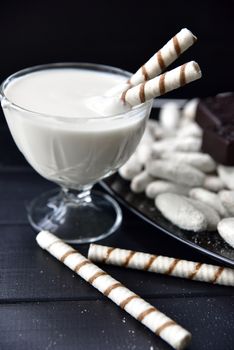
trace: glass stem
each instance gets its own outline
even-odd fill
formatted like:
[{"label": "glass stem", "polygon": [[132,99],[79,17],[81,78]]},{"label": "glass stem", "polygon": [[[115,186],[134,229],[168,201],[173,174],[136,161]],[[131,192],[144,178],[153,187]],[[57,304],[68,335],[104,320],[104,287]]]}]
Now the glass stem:
[{"label": "glass stem", "polygon": [[90,202],[91,200],[91,195],[90,197],[92,186],[93,185],[88,185],[90,186],[85,186],[79,190],[70,189],[63,187],[62,188],[61,193],[64,201],[67,202],[73,203],[75,204],[85,202]]}]

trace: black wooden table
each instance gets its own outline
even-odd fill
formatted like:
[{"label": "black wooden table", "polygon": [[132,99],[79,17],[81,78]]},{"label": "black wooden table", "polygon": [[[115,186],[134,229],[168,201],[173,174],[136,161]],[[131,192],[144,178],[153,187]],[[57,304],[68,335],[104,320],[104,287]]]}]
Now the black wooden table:
[{"label": "black wooden table", "polygon": [[[25,166],[20,158],[14,159],[16,148],[9,140],[5,140],[6,130],[0,130],[1,161],[0,166],[0,294],[0,350],[43,350],[56,349],[60,350],[101,349],[131,349],[166,350],[171,348],[151,332],[60,263],[36,245],[35,238],[36,234],[29,226],[26,215],[26,204],[35,196],[55,186],[43,179],[30,168]],[[225,287],[160,275],[108,266],[103,268],[121,282],[192,332],[193,338],[189,350],[234,350],[234,288]],[[216,262],[187,247],[151,227],[123,208],[123,223],[119,231],[99,243],[164,255],[211,263]],[[77,247],[83,253],[87,253],[87,245]]]}]

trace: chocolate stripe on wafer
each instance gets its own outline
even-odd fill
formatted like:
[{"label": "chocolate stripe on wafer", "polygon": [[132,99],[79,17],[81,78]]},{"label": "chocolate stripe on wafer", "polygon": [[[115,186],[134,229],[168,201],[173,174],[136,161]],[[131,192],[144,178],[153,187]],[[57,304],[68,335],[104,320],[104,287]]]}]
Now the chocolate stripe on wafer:
[{"label": "chocolate stripe on wafer", "polygon": [[181,50],[179,42],[177,36],[175,35],[172,40],[173,40],[173,44],[177,55],[178,57],[181,53]]},{"label": "chocolate stripe on wafer", "polygon": [[146,69],[145,65],[144,64],[141,68],[142,72],[142,74],[144,78],[145,81],[149,80],[149,76]]},{"label": "chocolate stripe on wafer", "polygon": [[112,290],[113,290],[119,287],[123,287],[123,286],[120,282],[116,282],[116,283],[112,285],[105,290],[103,294],[108,297]]},{"label": "chocolate stripe on wafer", "polygon": [[155,333],[159,336],[161,332],[167,328],[168,327],[176,325],[177,324],[173,321],[171,320],[164,323],[164,324],[157,329],[156,329]]},{"label": "chocolate stripe on wafer", "polygon": [[213,279],[211,282],[212,283],[216,283],[218,279],[222,273],[224,269],[224,267],[219,267],[217,270]]},{"label": "chocolate stripe on wafer", "polygon": [[111,247],[112,248],[109,248],[106,254],[106,255],[103,260],[103,264],[104,262],[105,264],[108,259],[111,253],[115,248]]},{"label": "chocolate stripe on wafer", "polygon": [[164,273],[169,275],[173,273],[173,271],[180,260],[181,259],[174,259],[168,269],[168,270]]},{"label": "chocolate stripe on wafer", "polygon": [[202,263],[196,263],[194,271],[193,271],[188,275],[188,279],[189,279],[193,280],[196,276],[198,272],[202,265]]},{"label": "chocolate stripe on wafer", "polygon": [[[194,262],[161,256],[157,256],[144,253],[131,251],[123,249],[115,248],[112,252],[111,256],[107,263],[110,264],[151,272],[165,274],[177,277],[187,278],[187,279],[200,281],[219,284],[230,286],[234,286],[234,270],[229,268],[221,267],[213,265],[203,264],[199,262]],[[89,258],[94,261],[101,262],[102,260],[102,256],[105,256],[106,252],[109,248],[109,247],[93,244],[91,243],[88,254]]]},{"label": "chocolate stripe on wafer", "polygon": [[76,253],[76,251],[74,250],[70,250],[72,251],[69,251],[66,253],[61,257],[61,261],[64,262],[67,257],[71,255]]},{"label": "chocolate stripe on wafer", "polygon": [[50,250],[50,249],[53,245],[57,243],[61,243],[62,240],[57,240],[53,242],[48,246],[48,250]]},{"label": "chocolate stripe on wafer", "polygon": [[145,94],[144,90],[145,86],[145,83],[142,83],[140,86],[139,92],[139,96],[141,103],[144,103],[145,101]]},{"label": "chocolate stripe on wafer", "polygon": [[166,73],[165,73],[161,75],[159,81],[159,89],[160,95],[162,95],[166,93],[165,80]]},{"label": "chocolate stripe on wafer", "polygon": [[90,284],[94,284],[93,283],[97,278],[102,276],[107,275],[107,273],[103,271],[99,271],[97,272],[92,276],[88,279],[88,281]]},{"label": "chocolate stripe on wafer", "polygon": [[161,50],[159,50],[156,55],[157,61],[161,69],[162,72],[166,67],[164,60],[162,56]]},{"label": "chocolate stripe on wafer", "polygon": [[133,295],[129,297],[122,301],[119,305],[123,310],[129,302],[136,298],[141,298],[137,295]]},{"label": "chocolate stripe on wafer", "polygon": [[126,100],[126,95],[128,91],[128,89],[124,91],[123,91],[121,95],[121,99],[125,104]]},{"label": "chocolate stripe on wafer", "polygon": [[123,266],[126,267],[127,267],[129,263],[131,258],[135,255],[135,253],[137,252],[131,251],[127,257],[125,262]]},{"label": "chocolate stripe on wafer", "polygon": [[83,261],[75,266],[74,271],[78,273],[81,268],[86,265],[92,263],[88,260],[84,260],[86,261]]},{"label": "chocolate stripe on wafer", "polygon": [[146,271],[150,269],[151,266],[157,258],[157,256],[151,256],[145,265],[143,269]]},{"label": "chocolate stripe on wafer", "polygon": [[158,311],[155,309],[157,308],[151,307],[150,308],[140,313],[140,315],[136,318],[140,321],[142,321],[145,317],[149,315],[150,313]]},{"label": "chocolate stripe on wafer", "polygon": [[180,86],[184,86],[186,83],[186,76],[185,74],[186,64],[183,64],[180,69]]}]

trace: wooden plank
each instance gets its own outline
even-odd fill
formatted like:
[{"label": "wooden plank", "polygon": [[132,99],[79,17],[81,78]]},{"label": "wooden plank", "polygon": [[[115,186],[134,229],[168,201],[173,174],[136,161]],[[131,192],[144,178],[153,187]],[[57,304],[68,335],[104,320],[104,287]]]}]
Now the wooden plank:
[{"label": "wooden plank", "polygon": [[[87,298],[102,298],[101,294],[91,287],[77,276],[70,270],[47,253],[37,246],[35,239],[36,233],[27,225],[15,225],[7,226],[0,226],[1,230],[0,259],[0,301],[33,300],[74,299],[79,300]],[[229,296],[234,295],[234,289],[226,287],[191,281],[160,275],[116,267],[102,265],[103,269],[107,271],[122,282],[132,290],[144,296],[155,296],[159,297],[163,295],[171,296],[224,295]],[[140,235],[134,232],[134,225],[132,225],[132,219],[128,221],[128,217],[125,217],[124,223],[120,231],[102,242],[103,244],[107,244],[157,253],[165,253],[172,255],[175,250],[177,255],[181,255],[179,249],[183,251],[184,247],[180,247],[177,242],[170,246],[171,240],[158,233],[145,230],[144,241],[147,233],[149,240],[147,245],[141,245]],[[79,246],[80,251],[86,254],[87,250],[87,246]],[[146,229],[143,223],[138,222],[138,229]],[[134,242],[132,234],[136,234]],[[151,248],[154,243],[156,248]]]},{"label": "wooden plank", "polygon": [[50,182],[43,178],[39,175],[32,169],[28,168],[19,168],[18,172],[16,167],[14,171],[11,167],[8,171],[7,167],[3,167],[1,171],[0,167],[0,187],[1,195],[0,200],[2,201],[0,205],[4,206],[5,201],[8,201],[8,206],[10,205],[10,201],[12,201],[11,205],[14,206],[16,201],[22,202],[33,199],[36,196],[57,186],[54,183]]},{"label": "wooden plank", "polygon": [[[110,301],[63,301],[59,302],[25,303],[0,305],[0,350],[37,350],[41,349],[72,350],[92,350],[96,349],[109,350],[145,349],[150,350],[170,350],[171,348],[151,332]],[[233,350],[234,338],[233,326],[234,322],[234,298],[212,298],[203,297],[199,298],[175,298],[171,299],[165,298],[148,300],[154,305],[191,331],[194,336],[189,350]]]}]

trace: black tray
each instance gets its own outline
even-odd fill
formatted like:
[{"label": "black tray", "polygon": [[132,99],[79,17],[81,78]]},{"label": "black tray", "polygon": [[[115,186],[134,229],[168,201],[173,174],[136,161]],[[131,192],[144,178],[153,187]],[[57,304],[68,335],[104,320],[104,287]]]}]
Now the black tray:
[{"label": "black tray", "polygon": [[201,252],[214,258],[220,262],[234,268],[234,249],[224,242],[217,232],[202,232],[196,233],[183,230],[172,224],[166,219],[161,214],[155,207],[153,200],[148,199],[144,194],[134,194],[130,189],[129,182],[122,179],[118,174],[115,174],[101,182],[101,185],[122,204],[126,206],[130,210],[143,219],[143,220],[164,232],[166,234]]}]

